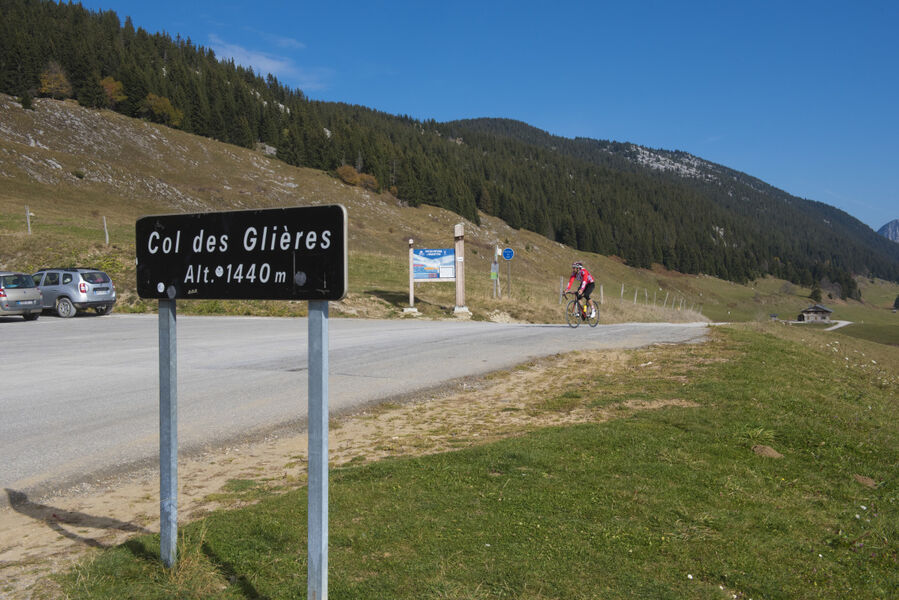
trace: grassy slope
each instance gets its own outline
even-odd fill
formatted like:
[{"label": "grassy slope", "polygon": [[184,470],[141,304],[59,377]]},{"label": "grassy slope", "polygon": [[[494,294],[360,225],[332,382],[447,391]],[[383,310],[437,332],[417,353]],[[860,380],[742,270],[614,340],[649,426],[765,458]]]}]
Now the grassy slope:
[{"label": "grassy slope", "polygon": [[[707,345],[629,351],[623,369],[609,369],[587,357],[547,376],[565,378],[573,371],[592,375],[564,393],[529,399],[528,412],[583,413],[582,424],[518,432],[508,439],[459,451],[415,458],[399,458],[337,469],[332,473],[330,509],[330,597],[337,598],[825,598],[891,598],[899,588],[899,494],[894,475],[899,471],[899,432],[891,425],[896,410],[899,358],[895,350],[860,341],[837,345],[826,332],[764,326],[718,332]],[[305,489],[282,489],[280,494],[259,493],[253,484],[235,481],[234,495],[256,504],[234,511],[220,511],[184,528],[180,567],[168,573],[158,563],[158,537],[141,537],[104,553],[67,577],[64,588],[71,598],[289,598],[305,594]],[[632,411],[626,408],[658,399],[673,403],[666,408]],[[752,452],[754,446],[767,445],[784,456],[771,459]],[[618,412],[621,417],[601,422],[598,415]],[[871,478],[874,488],[858,482],[856,475]]]},{"label": "grassy slope", "polygon": [[[335,314],[397,316],[408,301],[407,239],[414,238],[418,247],[451,247],[453,226],[461,218],[444,210],[426,206],[410,208],[388,195],[375,195],[342,184],[322,172],[292,167],[254,152],[103,111],[85,110],[72,103],[37,99],[35,111],[26,111],[7,96],[0,97],[0,267],[29,271],[48,265],[92,265],[111,271],[121,298],[119,310],[152,310],[134,294],[134,221],[142,215],[342,202],[349,211],[350,299],[334,307]],[[489,318],[498,311],[529,321],[560,320],[562,312],[558,302],[559,280],[574,259],[583,259],[598,277],[606,300],[602,320],[693,320],[699,315],[645,306],[655,299],[660,307],[668,294],[668,308],[675,297],[714,320],[760,320],[772,313],[792,317],[808,304],[807,291],[779,280],[765,279],[744,287],[708,277],[693,277],[670,272],[630,269],[615,258],[577,252],[528,231],[513,230],[497,219],[483,215],[481,227],[466,222],[467,303],[477,318]],[[872,289],[873,303],[836,303],[836,318],[888,323],[893,318],[887,308],[899,290],[896,284],[862,282],[863,294]],[[182,311],[254,314],[304,314],[305,303],[185,302]],[[494,246],[515,248],[512,266],[512,299],[494,300],[489,273]],[[422,284],[417,287],[418,307],[428,316],[450,315],[454,297],[451,284]],[[32,213],[32,235],[26,233],[25,205]],[[104,245],[103,216],[109,226],[110,246]],[[508,265],[500,260],[504,287]]]}]

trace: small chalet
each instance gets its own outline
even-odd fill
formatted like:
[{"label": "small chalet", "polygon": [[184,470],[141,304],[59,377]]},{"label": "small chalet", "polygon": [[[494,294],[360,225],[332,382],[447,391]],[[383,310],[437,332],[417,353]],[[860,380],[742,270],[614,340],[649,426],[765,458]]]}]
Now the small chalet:
[{"label": "small chalet", "polygon": [[801,322],[820,321],[829,321],[833,311],[819,304],[816,304],[801,311],[797,320]]}]

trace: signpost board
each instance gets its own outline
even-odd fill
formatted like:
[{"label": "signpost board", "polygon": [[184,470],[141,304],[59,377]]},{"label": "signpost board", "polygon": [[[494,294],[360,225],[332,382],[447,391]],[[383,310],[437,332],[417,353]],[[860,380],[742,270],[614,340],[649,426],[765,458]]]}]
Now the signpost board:
[{"label": "signpost board", "polygon": [[462,223],[454,225],[454,248],[430,249],[425,248],[415,249],[413,245],[413,239],[409,238],[409,307],[404,309],[404,313],[418,313],[414,306],[414,284],[422,282],[455,282],[455,302],[454,313],[470,313],[469,309],[465,306],[464,227]]},{"label": "signpost board", "polygon": [[137,288],[140,298],[159,299],[160,461],[160,552],[163,563],[172,568],[176,559],[177,531],[177,388],[176,299],[256,299],[309,300],[308,339],[308,425],[309,429],[307,597],[322,600],[327,599],[328,475],[328,301],[343,299],[347,290],[347,216],[344,206],[329,205],[275,209],[146,216],[136,222]]},{"label": "signpost board", "polygon": [[150,216],[139,219],[136,224],[137,288],[139,297],[162,299],[244,299],[339,300],[345,295],[347,286],[346,257],[346,211],[341,205],[329,205],[275,209]]},{"label": "signpost board", "polygon": [[456,272],[455,250],[451,248],[445,249],[413,249],[413,275],[415,282],[429,281],[434,282],[455,282]]}]

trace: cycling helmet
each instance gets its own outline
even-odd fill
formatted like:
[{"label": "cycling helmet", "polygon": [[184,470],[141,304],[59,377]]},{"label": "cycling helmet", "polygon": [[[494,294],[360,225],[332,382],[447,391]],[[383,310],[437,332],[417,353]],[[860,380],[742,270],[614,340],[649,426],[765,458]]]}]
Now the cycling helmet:
[{"label": "cycling helmet", "polygon": [[572,268],[575,269],[580,269],[584,268],[583,262],[577,261],[572,264]]}]

